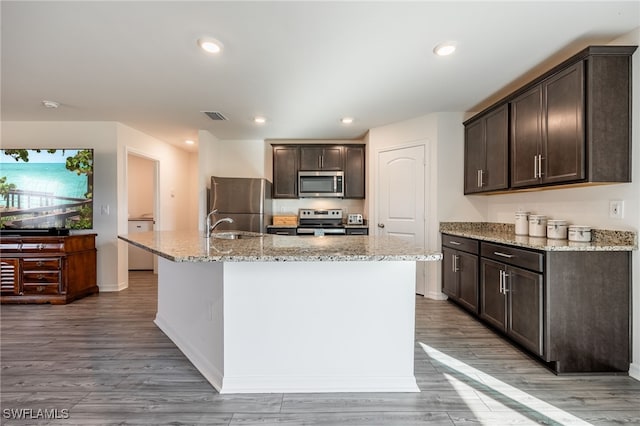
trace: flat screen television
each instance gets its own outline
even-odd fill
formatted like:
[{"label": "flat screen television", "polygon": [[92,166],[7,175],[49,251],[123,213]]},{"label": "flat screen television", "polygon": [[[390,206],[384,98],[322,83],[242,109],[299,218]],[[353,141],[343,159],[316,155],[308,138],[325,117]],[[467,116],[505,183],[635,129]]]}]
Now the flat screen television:
[{"label": "flat screen television", "polygon": [[0,149],[0,229],[4,235],[14,233],[24,235],[39,234],[67,235],[70,229],[93,229],[93,174],[94,154],[92,149],[75,149]]}]

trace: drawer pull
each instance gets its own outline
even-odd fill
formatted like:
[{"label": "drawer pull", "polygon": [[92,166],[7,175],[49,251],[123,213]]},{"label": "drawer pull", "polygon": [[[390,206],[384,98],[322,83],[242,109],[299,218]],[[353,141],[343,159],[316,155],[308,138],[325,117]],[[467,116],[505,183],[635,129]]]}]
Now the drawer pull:
[{"label": "drawer pull", "polygon": [[44,266],[44,262],[42,261],[38,261],[36,265],[40,267]]},{"label": "drawer pull", "polygon": [[36,289],[37,292],[43,292],[45,290],[45,286],[37,286]]},{"label": "drawer pull", "polygon": [[41,243],[39,245],[38,243],[37,249],[39,250],[43,250],[45,247],[45,245]]},{"label": "drawer pull", "polygon": [[494,255],[502,257],[509,258],[509,259],[514,257],[514,255],[510,255],[505,253],[494,251]]},{"label": "drawer pull", "polygon": [[461,245],[461,243],[456,241],[450,241],[448,242],[452,245],[456,245],[457,246]]},{"label": "drawer pull", "polygon": [[39,280],[44,280],[45,278],[46,277],[42,274],[38,274],[40,275],[37,275],[36,279]]}]

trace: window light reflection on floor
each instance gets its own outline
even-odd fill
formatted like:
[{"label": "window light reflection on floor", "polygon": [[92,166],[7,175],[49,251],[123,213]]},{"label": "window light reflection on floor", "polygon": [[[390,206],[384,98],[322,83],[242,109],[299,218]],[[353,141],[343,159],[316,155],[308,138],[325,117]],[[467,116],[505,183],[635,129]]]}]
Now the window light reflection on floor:
[{"label": "window light reflection on floor", "polygon": [[492,424],[489,422],[483,422],[483,416],[490,414],[494,416],[501,412],[509,418],[509,423],[527,424],[525,420],[530,419],[532,424],[569,425],[583,426],[591,424],[569,413],[531,395],[442,352],[419,341],[420,346],[430,358],[448,368],[452,374],[444,373],[444,376],[458,393],[462,396],[472,390],[481,395],[483,400],[492,411],[488,412],[481,412],[473,409],[475,404],[467,404],[482,424]]}]

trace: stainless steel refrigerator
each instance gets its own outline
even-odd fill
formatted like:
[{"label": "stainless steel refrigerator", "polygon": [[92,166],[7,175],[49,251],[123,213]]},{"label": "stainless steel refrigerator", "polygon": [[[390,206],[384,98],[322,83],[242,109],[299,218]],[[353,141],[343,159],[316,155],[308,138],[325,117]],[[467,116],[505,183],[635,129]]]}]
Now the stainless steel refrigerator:
[{"label": "stainless steel refrigerator", "polygon": [[222,223],[215,229],[222,230],[240,230],[258,232],[266,232],[267,225],[271,224],[272,216],[272,185],[270,181],[260,178],[232,178],[211,176],[211,182],[209,212],[217,208],[217,213],[212,216],[212,223],[224,217],[229,217],[233,219],[234,223]]}]

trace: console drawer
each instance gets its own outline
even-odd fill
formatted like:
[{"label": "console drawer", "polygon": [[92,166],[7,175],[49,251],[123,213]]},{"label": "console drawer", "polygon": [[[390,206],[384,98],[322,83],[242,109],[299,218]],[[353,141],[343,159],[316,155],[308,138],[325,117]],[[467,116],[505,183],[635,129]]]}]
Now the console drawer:
[{"label": "console drawer", "polygon": [[55,270],[60,270],[61,266],[60,258],[33,258],[29,259],[23,259],[23,270],[26,271]]}]

